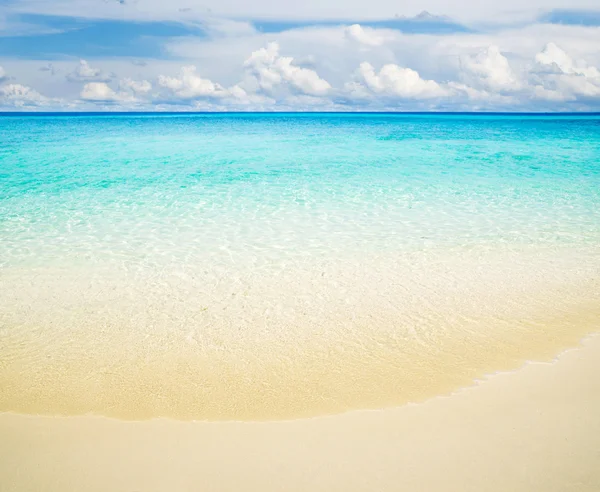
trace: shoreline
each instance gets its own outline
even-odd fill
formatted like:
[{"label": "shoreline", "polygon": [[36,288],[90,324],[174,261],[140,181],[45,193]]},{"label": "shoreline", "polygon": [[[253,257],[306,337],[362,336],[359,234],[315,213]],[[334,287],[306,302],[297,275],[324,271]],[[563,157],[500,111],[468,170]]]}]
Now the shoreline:
[{"label": "shoreline", "polygon": [[42,417],[0,413],[0,485],[3,491],[37,490],[41,491],[170,490],[191,490],[200,487],[206,490],[316,490],[339,491],[388,490],[591,491],[600,489],[600,420],[600,379],[592,376],[600,374],[600,332],[584,337],[577,347],[565,349],[550,362],[528,362],[516,371],[493,373],[449,395],[399,407],[379,410],[358,410],[340,414],[305,419],[263,422],[187,422],[164,419],[126,421],[94,416],[66,417]]},{"label": "shoreline", "polygon": [[131,420],[167,417],[183,420],[266,421],[337,414],[351,410],[389,408],[453,392],[494,371],[518,369],[526,360],[549,360],[566,347],[574,346],[582,337],[597,330],[600,316],[597,252],[578,251],[570,255],[561,250],[542,255],[538,252],[504,252],[469,255],[454,253],[447,257],[375,258],[354,263],[343,261],[309,269],[288,269],[270,277],[258,271],[252,278],[236,277],[212,286],[204,281],[211,276],[169,275],[150,282],[98,272],[97,276],[57,275],[5,277],[9,289],[0,290],[5,328],[0,330],[0,410],[28,414],[73,415],[103,415]]},{"label": "shoreline", "polygon": [[597,330],[593,330],[584,335],[573,345],[569,345],[552,356],[543,357],[534,357],[523,360],[518,366],[511,368],[494,370],[479,377],[474,378],[471,382],[457,388],[431,396],[419,401],[409,401],[404,403],[378,408],[358,408],[350,409],[337,413],[285,418],[261,419],[248,420],[238,419],[221,420],[201,419],[181,419],[169,416],[163,416],[135,419],[124,418],[107,415],[93,413],[78,415],[46,414],[42,413],[37,414],[14,411],[0,411],[0,417],[7,416],[48,419],[65,419],[78,418],[105,419],[110,421],[132,423],[157,422],[166,422],[200,424],[251,424],[286,423],[335,418],[340,416],[376,412],[382,412],[400,409],[407,406],[419,406],[440,399],[445,399],[454,397],[477,388],[498,377],[519,373],[530,366],[540,366],[554,365],[571,352],[577,352],[585,348],[587,344],[593,344],[596,339],[600,345],[600,325]]},{"label": "shoreline", "polygon": [[[382,387],[377,387],[378,392],[371,396],[374,400],[364,399],[362,404],[344,407],[333,399],[334,406],[321,405],[321,413],[315,413],[315,407],[311,406],[308,412],[291,413],[286,409],[281,413],[264,414],[260,412],[258,417],[248,413],[242,418],[223,416],[198,418],[193,409],[188,415],[179,413],[163,415],[145,414],[139,409],[129,415],[117,412],[97,413],[93,411],[84,412],[22,411],[10,409],[0,409],[0,415],[8,414],[54,418],[93,417],[128,422],[141,422],[159,420],[199,423],[231,423],[290,422],[331,417],[365,411],[384,411],[411,405],[420,405],[436,399],[450,397],[475,387],[499,375],[516,373],[531,364],[553,364],[570,351],[580,349],[586,340],[600,337],[600,328],[596,321],[599,310],[592,309],[575,318],[569,313],[555,319],[550,323],[542,323],[547,327],[570,327],[545,336],[543,332],[520,333],[519,339],[530,335],[528,355],[524,355],[514,339],[510,342],[482,345],[478,349],[478,358],[484,357],[487,363],[478,365],[466,365],[463,374],[455,371],[449,374],[443,374],[444,360],[435,370],[435,383],[427,378],[427,373],[410,375],[419,377],[411,382],[406,375],[395,381],[412,384],[408,389],[403,389],[403,397],[394,396],[394,379],[387,380],[390,397],[381,399]],[[328,376],[325,371],[327,364],[318,367],[324,371],[309,373],[313,384],[321,383],[331,386],[359,373],[357,362],[351,373],[344,379]],[[467,361],[466,346],[458,345],[451,355],[459,360],[461,356]],[[308,395],[308,382],[306,387],[298,386],[302,391],[297,395],[289,396],[297,402],[303,397]],[[220,396],[237,388],[234,386],[221,386]],[[260,410],[265,409],[261,395],[257,394],[254,401],[260,403]],[[259,380],[254,386],[258,392],[262,387]],[[363,378],[369,378],[367,364]],[[420,388],[418,382],[424,382],[427,386]],[[348,362],[341,367],[352,368]],[[389,357],[390,361],[395,352],[391,352]],[[364,380],[360,388],[366,388]],[[5,390],[5,396],[11,394]],[[365,354],[372,356],[374,352]],[[22,387],[27,387],[24,381]]]}]

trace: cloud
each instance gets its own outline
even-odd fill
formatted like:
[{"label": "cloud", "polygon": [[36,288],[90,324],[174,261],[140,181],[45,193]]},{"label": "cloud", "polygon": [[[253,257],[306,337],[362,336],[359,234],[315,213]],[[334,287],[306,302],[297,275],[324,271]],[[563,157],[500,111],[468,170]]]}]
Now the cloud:
[{"label": "cloud", "polygon": [[271,105],[291,100],[295,97],[305,96],[304,103],[314,105],[319,98],[326,96],[331,89],[331,85],[314,71],[297,65],[293,57],[280,56],[278,43],[269,43],[266,47],[253,51],[242,65],[242,80],[228,87],[200,75],[195,65],[181,67],[178,76],[158,75],[158,84],[163,90],[166,97],[161,100],[173,103],[180,101],[193,101],[195,104],[205,100],[217,101],[221,104],[234,105]]},{"label": "cloud", "polygon": [[590,66],[583,60],[575,61],[563,50],[553,43],[548,43],[541,52],[536,55],[535,59],[538,64],[545,66],[554,66],[560,73],[581,75],[585,77],[596,79],[600,78],[600,72],[596,67]]},{"label": "cloud", "polygon": [[159,96],[161,104],[177,104],[186,103],[191,104],[195,107],[205,109],[209,107],[216,110],[215,105],[236,106],[259,105],[262,109],[275,103],[275,100],[263,95],[250,92],[242,88],[240,84],[236,84],[229,87],[225,87],[199,75],[195,66],[186,66],[181,68],[178,78],[159,74],[158,85],[167,93]]},{"label": "cloud", "polygon": [[600,69],[590,65],[584,60],[575,60],[554,43],[549,43],[535,57],[537,71],[533,74],[537,83],[534,94],[538,98],[556,101],[566,101],[575,100],[579,97],[588,98],[600,98]]},{"label": "cloud", "polygon": [[323,96],[331,89],[331,85],[319,76],[316,71],[295,65],[292,57],[279,56],[279,43],[271,42],[266,47],[253,52],[244,63],[244,68],[246,73],[245,86],[249,87],[251,92],[262,92],[271,95],[278,89],[283,87],[290,88],[298,93],[311,96]]},{"label": "cloud", "polygon": [[[458,55],[458,62],[443,80],[423,76],[415,68],[394,63],[383,63],[378,71],[370,61],[361,62],[358,69],[336,87],[320,76],[318,70],[323,64],[324,57],[332,59],[330,52],[320,56],[306,55],[315,69],[298,66],[297,58],[280,56],[279,43],[270,43],[265,47],[253,51],[243,64],[242,81],[228,87],[199,75],[195,67],[184,67],[177,77],[159,76],[159,85],[170,92],[172,101],[193,100],[197,105],[202,100],[218,100],[221,105],[241,104],[257,104],[273,108],[289,107],[297,104],[301,108],[315,107],[348,108],[389,107],[396,100],[401,100],[417,109],[467,109],[520,110],[535,108],[535,100],[542,100],[555,103],[568,103],[581,100],[591,104],[600,104],[600,74],[596,67],[582,60],[576,61],[552,42],[530,58],[514,57],[514,65],[502,52],[498,45],[457,47],[468,53]],[[342,40],[348,36],[360,37],[367,32],[357,25],[351,29],[341,28]],[[434,62],[445,53],[434,47],[431,51]],[[355,51],[370,56],[378,53]]]},{"label": "cloud", "polygon": [[47,63],[47,64],[40,67],[39,68],[38,70],[42,72],[47,72],[51,74],[51,75],[55,75],[56,74],[58,70],[56,69],[52,63]]},{"label": "cloud", "polygon": [[80,94],[80,98],[85,101],[102,102],[118,102],[127,100],[122,95],[116,92],[104,82],[91,82],[86,84],[85,84]]},{"label": "cloud", "polygon": [[426,11],[423,11],[413,17],[396,14],[393,18],[361,21],[361,24],[375,28],[383,28],[400,31],[404,33],[417,34],[440,34],[463,33],[473,31],[468,27],[460,23],[445,15],[434,15]]},{"label": "cloud", "polygon": [[507,58],[502,55],[498,46],[491,45],[474,56],[465,56],[460,58],[464,77],[467,81],[476,86],[482,86],[487,89],[498,92],[520,90],[521,84],[511,67]]},{"label": "cloud", "polygon": [[451,81],[446,84],[450,95],[448,102],[464,109],[473,110],[489,109],[491,108],[499,110],[506,109],[513,109],[519,105],[519,98],[514,95],[496,92],[484,89],[478,89],[459,82]]},{"label": "cloud", "polygon": [[152,84],[146,80],[137,81],[130,78],[124,78],[119,81],[119,89],[117,92],[105,82],[90,82],[85,84],[80,94],[80,99],[84,101],[106,103],[120,103],[135,104],[139,103],[150,102],[149,96],[152,89]]},{"label": "cloud", "polygon": [[19,84],[9,84],[0,86],[0,106],[22,108],[33,107],[47,104],[49,100],[33,89],[29,87]]},{"label": "cloud", "polygon": [[0,107],[15,108],[24,108],[40,106],[51,102],[48,98],[43,96],[38,92],[30,87],[20,84],[6,84],[11,79],[6,74],[3,67],[0,66]]},{"label": "cloud", "polygon": [[[136,57],[127,55],[88,62],[82,60],[76,68],[72,62],[56,59],[41,69],[40,59],[20,60],[6,58],[5,64],[12,76],[17,69],[19,83],[44,90],[44,83],[52,93],[77,102],[82,109],[87,104],[155,109],[259,109],[264,110],[297,109],[392,109],[401,106],[406,110],[436,109],[441,110],[600,110],[598,71],[600,59],[597,28],[569,25],[541,24],[482,31],[423,34],[410,34],[385,27],[335,24],[293,28],[275,34],[257,32],[244,22],[222,23],[212,20],[214,27],[207,31],[208,22],[191,23],[203,27],[203,34],[172,38],[163,49],[172,59],[144,57],[135,65]],[[67,84],[64,76],[51,78],[51,66],[81,84]]]},{"label": "cloud", "polygon": [[558,103],[562,103],[570,101],[575,101],[576,97],[568,93],[557,90],[548,89],[541,85],[537,85],[533,88],[532,95],[533,98]]},{"label": "cloud", "polygon": [[395,64],[385,64],[378,73],[371,64],[367,62],[362,62],[358,70],[359,84],[348,86],[353,94],[359,95],[364,86],[372,93],[396,97],[403,99],[426,99],[443,97],[448,94],[448,91],[435,81],[422,79],[418,72],[409,68],[401,67]]},{"label": "cloud", "polygon": [[119,82],[119,86],[121,91],[125,92],[129,91],[138,96],[145,95],[149,93],[152,89],[152,85],[149,81],[145,80],[140,81],[136,81],[130,78],[124,78]]},{"label": "cloud", "polygon": [[93,68],[86,60],[81,59],[76,69],[72,72],[66,75],[67,79],[72,82],[110,82],[114,78],[114,74],[108,74],[97,68]]},{"label": "cloud", "polygon": [[204,19],[201,24],[208,35],[212,37],[245,37],[253,35],[257,33],[256,29],[251,22],[234,20],[221,17],[209,16]]},{"label": "cloud", "polygon": [[446,16],[433,15],[425,11],[413,16],[395,15],[391,18],[389,9],[385,14],[374,16],[353,17],[345,13],[336,18],[312,18],[306,17],[295,20],[287,20],[280,18],[254,19],[253,24],[262,33],[277,33],[306,28],[321,28],[334,27],[342,25],[353,26],[359,25],[363,28],[384,29],[413,34],[430,34],[471,32],[470,28]]},{"label": "cloud", "polygon": [[358,43],[366,46],[373,47],[382,45],[385,41],[385,37],[377,33],[377,31],[371,30],[366,30],[358,24],[354,24],[345,28],[345,34],[348,39],[358,42]]},{"label": "cloud", "polygon": [[205,97],[215,97],[217,98],[229,96],[231,92],[220,85],[198,75],[196,66],[183,66],[180,71],[179,77],[173,77],[162,75],[158,76],[158,84],[162,87],[170,90],[177,97],[183,99],[193,99]]}]

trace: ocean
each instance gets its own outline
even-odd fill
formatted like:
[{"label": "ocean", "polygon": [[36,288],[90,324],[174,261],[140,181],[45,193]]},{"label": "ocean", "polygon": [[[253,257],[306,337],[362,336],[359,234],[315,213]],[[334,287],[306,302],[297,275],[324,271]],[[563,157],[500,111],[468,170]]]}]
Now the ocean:
[{"label": "ocean", "polygon": [[96,414],[128,419],[163,417],[200,420],[259,420],[295,418],[399,405],[449,393],[493,372],[514,369],[528,360],[548,360],[600,326],[600,115],[239,113],[235,114],[36,114],[0,116],[0,411],[67,415]]}]

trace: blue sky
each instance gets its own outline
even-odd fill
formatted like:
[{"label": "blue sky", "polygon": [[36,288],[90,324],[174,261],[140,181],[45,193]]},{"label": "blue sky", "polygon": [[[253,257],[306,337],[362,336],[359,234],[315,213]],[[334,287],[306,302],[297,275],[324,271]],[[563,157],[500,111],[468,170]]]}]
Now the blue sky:
[{"label": "blue sky", "polygon": [[18,26],[28,26],[26,31],[6,32],[0,39],[0,52],[5,56],[20,58],[57,60],[73,57],[91,58],[96,57],[115,57],[126,56],[156,58],[163,57],[162,43],[167,39],[180,36],[203,36],[202,26],[188,25],[171,21],[164,22],[158,21],[141,22],[104,19],[90,19],[73,17],[30,14],[13,14],[6,17],[6,22]]},{"label": "blue sky", "polygon": [[293,6],[260,0],[251,3],[234,0],[213,2],[138,0],[0,0],[0,109],[5,110],[344,110],[419,110],[596,111],[600,109],[600,8],[594,9],[595,0],[506,1],[446,2],[435,0],[416,9],[413,3],[382,0],[310,0]]}]

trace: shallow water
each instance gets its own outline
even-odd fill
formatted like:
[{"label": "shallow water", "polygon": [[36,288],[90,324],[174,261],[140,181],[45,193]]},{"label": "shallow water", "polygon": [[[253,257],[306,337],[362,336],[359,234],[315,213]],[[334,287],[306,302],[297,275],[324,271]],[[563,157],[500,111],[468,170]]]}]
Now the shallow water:
[{"label": "shallow water", "polygon": [[47,116],[0,116],[0,409],[36,413],[94,413],[129,418],[164,416],[203,419],[287,418],[413,402],[464,385],[486,372],[513,367],[530,357],[548,357],[599,327],[600,307],[600,116],[341,115],[249,115]]}]

